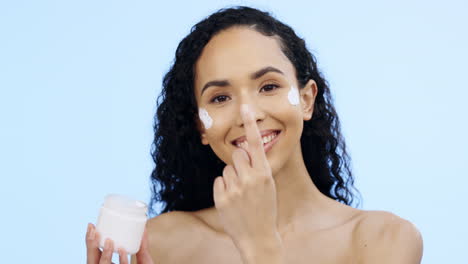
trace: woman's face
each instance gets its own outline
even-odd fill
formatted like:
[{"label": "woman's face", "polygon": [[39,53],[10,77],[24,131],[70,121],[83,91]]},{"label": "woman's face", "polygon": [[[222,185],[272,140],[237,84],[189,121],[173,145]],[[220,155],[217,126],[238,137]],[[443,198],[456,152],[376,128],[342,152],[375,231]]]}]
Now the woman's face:
[{"label": "woman's face", "polygon": [[266,153],[271,166],[273,175],[296,151],[300,151],[300,139],[303,128],[303,120],[309,120],[312,115],[314,101],[317,91],[315,82],[311,79],[303,89],[297,90],[298,86],[294,67],[281,50],[278,42],[275,38],[266,36],[246,27],[233,27],[221,32],[212,38],[205,47],[195,66],[195,94],[198,106],[201,111],[199,126],[202,143],[211,147],[218,157],[227,164],[232,164],[232,152],[238,147],[232,142],[245,135],[244,126],[240,112],[240,104],[248,104],[257,121],[257,125],[262,134],[274,131],[279,132],[271,148]]}]

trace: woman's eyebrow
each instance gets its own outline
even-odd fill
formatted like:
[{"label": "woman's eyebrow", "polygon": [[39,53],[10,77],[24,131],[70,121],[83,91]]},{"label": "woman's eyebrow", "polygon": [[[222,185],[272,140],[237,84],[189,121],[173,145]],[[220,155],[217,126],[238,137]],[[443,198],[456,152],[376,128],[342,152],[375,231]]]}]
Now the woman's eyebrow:
[{"label": "woman's eyebrow", "polygon": [[[257,79],[269,72],[274,72],[279,73],[284,75],[284,73],[280,70],[276,68],[271,66],[267,66],[251,74],[250,77],[253,80]],[[222,87],[229,86],[230,84],[228,80],[214,80],[206,83],[203,87],[201,93],[203,96],[203,92],[208,88],[212,86],[217,86]]]},{"label": "woman's eyebrow", "polygon": [[284,73],[280,70],[274,67],[270,66],[263,68],[251,74],[251,79],[254,80],[259,78],[269,72],[274,72],[279,73],[284,75]]}]

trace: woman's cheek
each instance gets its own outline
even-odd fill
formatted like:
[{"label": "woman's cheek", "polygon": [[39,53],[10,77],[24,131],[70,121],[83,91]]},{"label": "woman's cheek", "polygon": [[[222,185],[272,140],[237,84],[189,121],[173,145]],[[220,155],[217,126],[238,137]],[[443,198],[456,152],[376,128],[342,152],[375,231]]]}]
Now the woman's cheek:
[{"label": "woman's cheek", "polygon": [[225,109],[221,108],[219,109],[199,108],[199,116],[200,120],[204,126],[208,133],[213,127],[217,127],[221,124],[222,124],[225,119],[225,118],[229,112]]},{"label": "woman's cheek", "polygon": [[232,111],[223,107],[218,108],[199,108],[199,117],[205,128],[206,134],[211,145],[213,146],[220,142],[223,142],[223,137],[229,128],[229,121],[230,123],[229,117],[232,116]]},{"label": "woman's cheek", "polygon": [[208,111],[204,108],[199,108],[199,116],[200,120],[204,126],[205,130],[207,130],[211,128],[213,124],[213,120],[211,116]]},{"label": "woman's cheek", "polygon": [[287,97],[290,104],[294,106],[299,105],[299,95],[298,88],[291,86],[288,92],[288,97]]},{"label": "woman's cheek", "polygon": [[289,111],[298,104],[298,97],[292,88],[282,88],[281,91],[273,95],[263,96],[261,102],[260,100],[261,105],[270,110],[269,112],[285,113],[284,111],[288,112]]}]

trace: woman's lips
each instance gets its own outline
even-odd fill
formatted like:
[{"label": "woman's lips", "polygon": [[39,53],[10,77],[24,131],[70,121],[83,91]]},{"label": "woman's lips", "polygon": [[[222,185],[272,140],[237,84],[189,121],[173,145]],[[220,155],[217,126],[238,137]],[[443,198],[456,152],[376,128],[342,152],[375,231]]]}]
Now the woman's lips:
[{"label": "woman's lips", "polygon": [[265,153],[267,153],[279,139],[280,135],[281,135],[281,131],[278,131],[276,136],[269,142],[263,145],[263,146]]},{"label": "woman's lips", "polygon": [[[263,137],[270,135],[274,133],[279,133],[282,131],[280,130],[276,130],[270,129],[272,130],[265,130],[261,131],[261,136],[263,141]],[[246,140],[246,136],[244,135],[230,142],[234,145],[237,146],[239,142],[245,142]]]},{"label": "woman's lips", "polygon": [[[265,143],[263,144],[264,152],[267,153],[279,139],[280,135],[281,137],[281,130],[277,130],[276,132],[275,130],[276,135],[271,141],[265,144]],[[244,148],[242,144],[240,147],[246,150],[245,147]],[[239,147],[240,146],[234,145],[237,147]]]}]

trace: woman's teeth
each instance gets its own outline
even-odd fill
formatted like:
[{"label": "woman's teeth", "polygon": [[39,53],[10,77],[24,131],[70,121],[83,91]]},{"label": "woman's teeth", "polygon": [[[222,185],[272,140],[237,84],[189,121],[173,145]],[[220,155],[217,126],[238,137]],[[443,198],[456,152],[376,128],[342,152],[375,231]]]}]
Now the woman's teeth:
[{"label": "woman's teeth", "polygon": [[241,142],[243,143],[237,143],[237,147],[242,148],[244,148],[245,150],[246,146],[246,141]]},{"label": "woman's teeth", "polygon": [[[278,132],[273,132],[273,133],[267,136],[262,137],[263,144],[266,144],[273,140],[278,134]],[[244,141],[240,143],[235,144],[238,146],[236,147],[240,147],[245,148],[247,143],[247,141]]]},{"label": "woman's teeth", "polygon": [[273,139],[276,137],[277,133],[275,132],[274,132],[268,136],[262,137],[262,140],[264,144],[268,143]]}]

